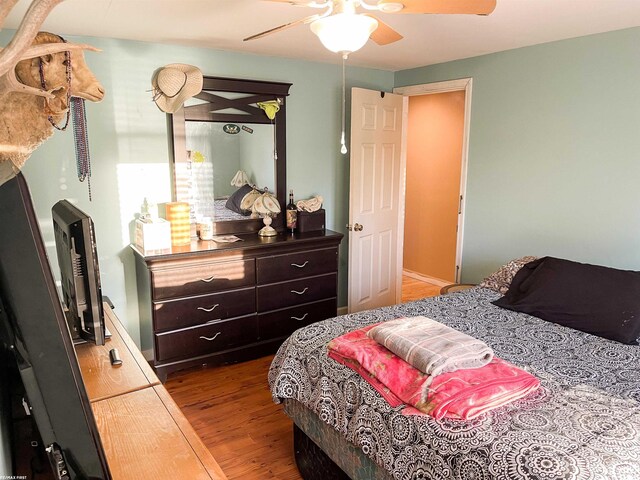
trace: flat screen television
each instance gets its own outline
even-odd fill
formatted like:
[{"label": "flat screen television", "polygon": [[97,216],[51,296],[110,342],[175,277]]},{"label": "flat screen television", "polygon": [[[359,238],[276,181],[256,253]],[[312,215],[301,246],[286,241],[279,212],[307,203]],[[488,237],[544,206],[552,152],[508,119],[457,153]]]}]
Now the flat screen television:
[{"label": "flat screen television", "polygon": [[0,340],[3,347],[15,361],[14,368],[18,370],[34,418],[44,445],[50,450],[49,456],[57,478],[74,479],[111,479],[105,454],[81,374],[72,339],[67,324],[26,182],[22,174],[18,175],[0,186]]},{"label": "flat screen television", "polygon": [[101,345],[105,345],[105,333],[103,303],[94,227],[91,217],[67,200],[61,200],[52,207],[52,214],[58,263],[60,270],[63,302],[67,309],[67,320],[74,341],[86,340]]}]

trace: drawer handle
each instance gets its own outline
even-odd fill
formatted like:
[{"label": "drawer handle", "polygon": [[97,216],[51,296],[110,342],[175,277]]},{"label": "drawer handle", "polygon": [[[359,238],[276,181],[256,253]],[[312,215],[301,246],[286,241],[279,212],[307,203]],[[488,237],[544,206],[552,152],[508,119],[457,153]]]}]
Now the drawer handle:
[{"label": "drawer handle", "polygon": [[304,290],[301,291],[291,290],[291,293],[296,293],[294,294],[300,295],[304,294],[308,289],[308,287],[305,287]]},{"label": "drawer handle", "polygon": [[309,262],[308,260],[303,263],[304,264],[299,264],[293,263],[290,265],[299,268],[304,268]]},{"label": "drawer handle", "polygon": [[203,339],[208,341],[212,341],[216,339],[221,333],[222,332],[217,332],[213,337],[209,337],[201,336],[198,338]]},{"label": "drawer handle", "polygon": [[201,281],[206,282],[204,283],[209,283],[215,279],[216,277],[217,276],[213,275],[210,277],[201,279]]},{"label": "drawer handle", "polygon": [[301,321],[305,319],[308,315],[308,313],[306,313],[301,317],[300,318],[298,317],[293,316],[290,318],[298,321]]},{"label": "drawer handle", "polygon": [[219,306],[219,304],[216,304],[211,307],[208,308],[204,307],[197,307],[197,309],[208,313],[213,311],[213,310]]}]

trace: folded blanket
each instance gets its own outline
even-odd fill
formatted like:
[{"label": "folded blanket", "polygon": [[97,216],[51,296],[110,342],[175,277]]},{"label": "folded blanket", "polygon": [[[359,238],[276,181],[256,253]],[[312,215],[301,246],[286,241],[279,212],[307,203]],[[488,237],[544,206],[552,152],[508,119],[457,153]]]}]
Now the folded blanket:
[{"label": "folded blanket", "polygon": [[394,353],[419,370],[427,374],[436,375],[461,369],[479,368],[490,363],[493,357],[493,350],[483,342],[429,318],[420,316],[397,319],[379,324],[368,332],[368,336]]},{"label": "folded blanket", "polygon": [[471,419],[481,414],[505,405],[525,396],[539,387],[539,381],[530,374],[495,356],[487,366],[475,369],[465,369],[436,376],[426,375],[366,335],[375,325],[370,326],[351,332],[330,341],[328,345],[329,356],[335,360],[359,373],[395,408],[403,404],[411,406],[402,410],[406,415],[425,413],[439,419],[444,417],[462,419]]}]

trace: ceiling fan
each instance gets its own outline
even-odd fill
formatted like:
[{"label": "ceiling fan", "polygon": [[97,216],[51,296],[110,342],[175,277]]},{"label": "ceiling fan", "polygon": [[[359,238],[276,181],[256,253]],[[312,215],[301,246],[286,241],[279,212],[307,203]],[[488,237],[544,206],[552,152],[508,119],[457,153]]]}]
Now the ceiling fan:
[{"label": "ceiling fan", "polygon": [[302,24],[310,24],[311,29],[329,50],[346,54],[350,53],[362,47],[370,37],[377,45],[386,45],[402,39],[402,35],[370,13],[358,13],[359,9],[369,12],[376,12],[392,14],[466,14],[489,15],[495,8],[497,0],[323,0],[265,0],[268,1],[321,9],[325,11],[264,31],[246,38],[243,41],[254,40]]}]

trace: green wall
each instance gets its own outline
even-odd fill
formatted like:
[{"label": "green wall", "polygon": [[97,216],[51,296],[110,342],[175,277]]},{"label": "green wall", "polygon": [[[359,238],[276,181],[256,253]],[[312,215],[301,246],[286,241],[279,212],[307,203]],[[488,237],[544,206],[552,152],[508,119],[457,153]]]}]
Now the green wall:
[{"label": "green wall", "polygon": [[462,276],[463,282],[476,282],[510,259],[525,255],[550,255],[626,269],[640,270],[640,93],[638,85],[640,78],[640,27],[561,41],[395,73],[395,87],[473,77],[472,104]]},{"label": "green wall", "polygon": [[[397,87],[473,76],[473,91],[463,269],[463,282],[476,282],[507,260],[523,255],[552,255],[640,271],[640,217],[637,213],[640,197],[636,184],[640,174],[640,95],[636,84],[640,76],[640,27],[535,46],[395,73],[347,67],[347,85],[386,91]],[[116,305],[118,314],[136,340],[139,334],[138,311],[133,255],[129,248],[131,223],[145,196],[158,202],[170,200],[169,167],[165,117],[151,101],[150,78],[155,68],[177,62],[198,65],[205,74],[293,82],[288,103],[288,188],[293,188],[298,199],[317,194],[324,196],[328,228],[343,232],[348,216],[348,156],[339,155],[341,67],[338,55],[334,65],[203,49],[107,39],[69,37],[73,41],[91,43],[104,51],[86,54],[88,64],[107,89],[106,99],[100,104],[87,103],[91,154],[93,163],[93,202],[88,202],[86,185],[76,181],[72,132],[58,132],[35,152],[24,168],[54,264],[55,260],[49,208],[60,198],[77,199],[79,206],[93,216],[97,233],[103,289]],[[346,305],[347,238],[341,247],[340,305]],[[5,45],[10,32],[0,32],[0,42]]]},{"label": "green wall", "polygon": [[[165,115],[151,101],[150,80],[154,69],[170,63],[185,63],[198,66],[204,74],[220,76],[289,82],[293,84],[287,102],[287,188],[293,188],[297,199],[319,194],[324,196],[328,228],[344,233],[348,211],[348,157],[339,153],[341,114],[341,59],[337,54],[335,65],[227,52],[201,48],[173,46],[99,38],[68,37],[69,41],[89,43],[102,49],[101,53],[88,52],[85,56],[88,64],[107,90],[105,99],[99,104],[87,103],[88,128],[93,171],[92,182],[93,202],[88,202],[87,187],[76,180],[73,135],[71,131],[57,132],[32,155],[23,170],[30,187],[52,263],[56,264],[50,213],[51,206],[61,198],[76,199],[79,207],[91,215],[95,223],[103,291],[116,304],[116,312],[134,339],[139,339],[138,308],[133,255],[129,248],[131,224],[145,197],[159,202],[170,201],[169,163]],[[347,67],[347,85],[389,91],[393,88],[393,72]],[[346,273],[347,244],[346,237],[341,249],[339,286],[340,292],[339,305],[346,305],[347,278]],[[8,32],[0,32],[0,44],[7,44]],[[142,349],[150,348],[149,341],[142,339]]]},{"label": "green wall", "polygon": [[[640,27],[520,49],[396,73],[348,67],[347,85],[386,91],[397,87],[473,76],[473,92],[463,270],[463,281],[477,281],[508,259],[523,255],[552,255],[640,271],[640,189],[636,188],[640,177],[640,55]],[[96,225],[103,289],[116,305],[116,311],[135,340],[139,337],[138,310],[133,257],[128,247],[130,225],[145,196],[160,202],[170,200],[169,169],[165,117],[151,101],[150,80],[153,70],[168,63],[187,63],[199,66],[204,74],[292,82],[288,106],[288,188],[293,188],[298,199],[320,193],[325,199],[328,228],[344,232],[348,211],[348,156],[339,155],[341,69],[338,55],[334,65],[224,52],[220,51],[108,39],[68,37],[73,41],[90,43],[102,49],[102,53],[87,53],[87,62],[106,88],[107,96],[101,104],[87,104],[91,155],[93,163],[93,202],[88,202],[86,185],[76,181],[72,132],[57,133],[37,150],[24,168],[52,260],[56,264],[49,208],[60,198],[76,199],[79,207],[91,214]],[[346,305],[346,237],[341,249],[340,305]],[[0,43],[5,46],[12,31],[0,31]]]}]

